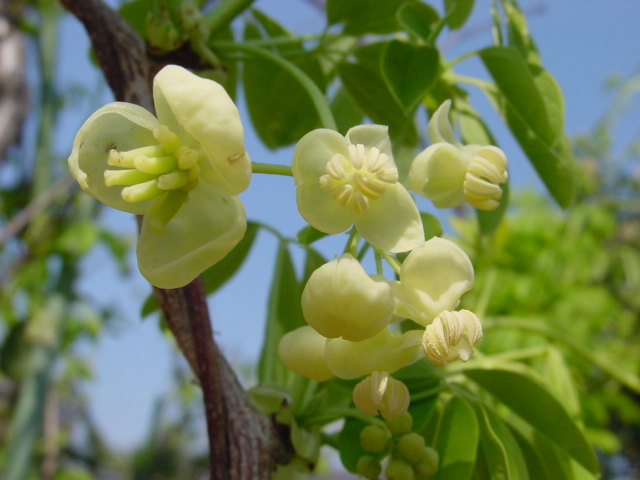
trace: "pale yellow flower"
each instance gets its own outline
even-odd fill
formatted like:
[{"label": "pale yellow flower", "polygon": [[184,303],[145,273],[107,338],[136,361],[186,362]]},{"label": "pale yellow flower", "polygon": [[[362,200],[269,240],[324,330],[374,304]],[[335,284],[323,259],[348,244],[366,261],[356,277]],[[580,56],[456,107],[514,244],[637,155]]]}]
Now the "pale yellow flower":
[{"label": "pale yellow flower", "polygon": [[427,358],[433,365],[443,365],[457,359],[465,362],[472,356],[475,344],[482,338],[482,327],[476,315],[468,310],[453,311],[446,311],[439,314],[430,326],[426,327],[423,338],[423,344]]},{"label": "pale yellow flower", "polygon": [[390,376],[387,372],[381,371],[376,371],[356,385],[353,391],[352,398],[355,405],[359,410],[367,415],[374,416],[380,413],[384,419],[392,419],[400,416],[407,411],[410,401],[410,395],[406,385],[402,382]]},{"label": "pale yellow flower", "polygon": [[428,125],[428,132],[433,144],[418,155],[412,163],[409,175],[409,188],[432,201],[436,207],[443,208],[459,206],[466,201],[477,209],[491,210],[496,208],[502,195],[500,184],[505,184],[508,178],[506,157],[503,151],[495,146],[463,145],[456,139],[448,117],[451,101],[447,100],[434,113]]},{"label": "pale yellow flower", "polygon": [[413,249],[425,239],[420,214],[410,194],[398,181],[398,172],[394,162],[386,126],[376,125],[360,125],[350,129],[345,137],[334,131],[326,129],[317,129],[304,136],[296,146],[292,162],[292,169],[296,184],[298,209],[307,222],[320,231],[331,234],[343,232],[353,224],[361,236],[375,247],[390,252],[401,252]]},{"label": "pale yellow flower", "polygon": [[392,318],[395,304],[389,283],[382,278],[367,275],[360,263],[349,254],[345,254],[342,258],[333,260],[321,266],[310,277],[302,293],[302,310],[306,321],[318,332],[328,338],[342,337],[347,340],[360,341],[373,336],[387,325]]},{"label": "pale yellow flower", "polygon": [[325,345],[327,339],[318,333],[311,326],[303,326],[287,333],[280,339],[278,351],[280,358],[286,367],[297,374],[319,381],[325,381],[335,376],[329,368],[325,358]]},{"label": "pale yellow flower", "polygon": [[463,250],[452,242],[438,237],[434,237],[410,253],[402,264],[399,277],[399,282],[394,282],[393,287],[396,300],[396,314],[401,317],[408,318],[425,327],[430,324],[437,315],[444,311],[453,310],[458,304],[461,296],[472,288],[474,281],[474,271],[470,259]]},{"label": "pale yellow flower", "polygon": [[374,336],[365,340],[356,342],[340,339],[328,339],[325,346],[325,357],[328,367],[336,376],[346,379],[354,379],[378,370],[392,373],[403,367],[412,363],[425,356],[422,346],[423,330],[413,330],[400,334],[392,333],[387,327]]},{"label": "pale yellow flower", "polygon": [[91,115],[77,133],[68,162],[71,172],[83,190],[108,206],[131,213],[144,215],[137,250],[139,269],[151,284],[162,288],[175,288],[183,286],[226,255],[244,235],[246,228],[245,210],[236,195],[248,187],[252,167],[243,142],[243,130],[237,108],[222,86],[210,80],[203,79],[178,66],[170,65],[161,70],[154,79],[153,90],[156,117],[140,106],[121,102],[107,104]]}]

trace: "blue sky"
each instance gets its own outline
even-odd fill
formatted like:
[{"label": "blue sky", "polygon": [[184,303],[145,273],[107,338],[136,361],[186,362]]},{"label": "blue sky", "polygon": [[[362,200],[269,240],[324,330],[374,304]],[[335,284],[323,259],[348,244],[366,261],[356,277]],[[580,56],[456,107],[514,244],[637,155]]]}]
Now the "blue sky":
[{"label": "blue sky", "polygon": [[[101,304],[114,306],[119,314],[118,323],[100,341],[97,347],[86,352],[95,366],[96,379],[87,389],[94,417],[108,440],[114,447],[127,448],[142,440],[145,434],[153,399],[168,389],[172,358],[168,341],[160,335],[155,319],[139,320],[139,309],[150,290],[132,265],[132,274],[123,280],[103,252],[98,248],[84,263],[83,288]],[[529,18],[529,26],[540,51],[545,66],[557,79],[565,94],[566,110],[566,130],[572,136],[589,131],[605,110],[612,96],[603,86],[607,77],[613,74],[626,78],[637,71],[640,61],[638,50],[640,43],[640,3],[636,0],[592,0],[522,1],[523,8],[532,8],[537,12]],[[247,262],[237,276],[211,299],[210,304],[216,338],[232,361],[252,362],[259,353],[273,258],[277,242],[269,233],[261,232]],[[305,224],[296,212],[292,178],[255,175],[249,190],[241,195],[249,217],[271,224],[288,236],[293,236]],[[73,18],[65,18],[60,41],[63,53],[59,73],[60,83],[73,82],[80,83],[93,90],[100,76],[88,63],[86,34]],[[511,180],[516,187],[539,186],[534,172],[527,164],[520,150],[482,95],[471,88],[474,104],[489,123],[509,159]],[[323,18],[304,1],[258,0],[255,4],[295,32],[317,32],[323,27]],[[446,32],[442,37],[443,45],[457,44],[445,54],[450,60],[460,53],[491,44],[490,30],[482,27],[489,19],[489,0],[477,0],[471,24],[480,27],[480,32],[459,43]],[[275,152],[264,149],[248,125],[248,116],[241,103],[241,112],[247,126],[247,148],[254,162],[290,163],[291,149],[282,149]],[[62,117],[56,146],[62,154],[68,153],[76,130],[91,112],[85,108]],[[119,212],[105,211],[104,219],[107,224],[135,240],[135,225],[132,216]],[[487,74],[476,59],[468,59],[456,68],[456,72],[486,78]],[[617,134],[619,144],[639,133],[635,125],[623,124]],[[105,88],[97,105],[111,100]],[[344,240],[325,245],[327,254],[332,255],[331,247]],[[434,211],[428,204],[423,203],[424,210]]]}]

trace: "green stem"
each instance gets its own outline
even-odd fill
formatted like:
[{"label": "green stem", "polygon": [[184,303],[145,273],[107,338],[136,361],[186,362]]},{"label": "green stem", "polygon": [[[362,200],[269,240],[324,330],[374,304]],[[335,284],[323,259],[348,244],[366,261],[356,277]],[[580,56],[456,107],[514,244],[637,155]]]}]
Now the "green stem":
[{"label": "green stem", "polygon": [[382,254],[385,259],[397,274],[400,275],[401,267],[401,266],[397,258],[393,256],[387,252],[382,252]]},{"label": "green stem", "polygon": [[358,258],[357,255],[357,249],[360,238],[355,227],[350,230],[348,238],[344,249],[342,254],[350,253],[354,258]]},{"label": "green stem", "polygon": [[489,82],[473,77],[461,75],[453,73],[449,73],[444,76],[446,80],[453,82],[467,83],[468,84],[474,85],[484,90],[494,87],[493,83]]},{"label": "green stem", "polygon": [[435,387],[431,388],[413,395],[411,395],[411,403],[416,402],[428,398],[432,397],[438,394],[443,391],[450,390],[450,386],[445,383],[443,383]]},{"label": "green stem", "polygon": [[220,30],[231,23],[234,19],[254,3],[255,0],[219,0],[210,11],[204,14],[203,22],[211,37]]},{"label": "green stem", "polygon": [[281,67],[298,80],[301,85],[307,92],[317,112],[323,127],[333,130],[337,130],[337,126],[324,94],[308,75],[293,63],[267,50],[252,45],[223,41],[216,41],[211,44],[212,50],[233,51],[241,51],[263,59],[273,63]]},{"label": "green stem", "polygon": [[352,408],[333,408],[317,416],[311,416],[300,420],[300,424],[306,426],[321,425],[325,425],[339,419],[349,417],[353,418],[375,425],[384,425],[384,421],[377,417],[372,417]]},{"label": "green stem", "polygon": [[286,165],[280,165],[264,163],[252,162],[252,173],[257,173],[277,175],[292,176],[292,170],[290,166]]},{"label": "green stem", "polygon": [[548,326],[541,321],[529,320],[525,320],[507,317],[494,317],[485,322],[483,326],[484,330],[511,328],[539,334],[549,339],[560,343],[577,355],[601,369],[613,378],[636,392],[640,393],[640,377],[630,372],[621,370],[607,359],[578,343],[569,336],[554,329]]}]

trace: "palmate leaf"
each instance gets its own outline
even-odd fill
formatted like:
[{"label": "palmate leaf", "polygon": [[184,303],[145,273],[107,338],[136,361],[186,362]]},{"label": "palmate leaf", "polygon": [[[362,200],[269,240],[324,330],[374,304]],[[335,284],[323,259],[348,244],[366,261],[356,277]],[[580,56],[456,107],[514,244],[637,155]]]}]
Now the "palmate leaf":
[{"label": "palmate leaf", "polygon": [[574,422],[560,402],[542,385],[529,376],[512,369],[487,369],[476,368],[463,370],[466,376],[492,395],[556,446],[591,472],[596,474],[599,470],[597,459],[593,450],[582,432]]},{"label": "palmate leaf", "polygon": [[328,0],[326,8],[327,12],[327,20],[329,25],[340,23],[344,23],[344,33],[348,35],[363,35],[369,33],[385,34],[394,32],[399,30],[400,26],[396,18],[396,13],[398,9],[406,0]]}]

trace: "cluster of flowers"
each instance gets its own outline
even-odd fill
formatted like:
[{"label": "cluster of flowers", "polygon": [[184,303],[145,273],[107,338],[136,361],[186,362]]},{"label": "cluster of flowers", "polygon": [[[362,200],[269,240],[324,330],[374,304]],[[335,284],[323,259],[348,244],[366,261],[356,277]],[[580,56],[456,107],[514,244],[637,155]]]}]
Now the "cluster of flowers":
[{"label": "cluster of flowers", "polygon": [[[328,129],[317,129],[304,136],[296,146],[292,166],[300,214],[316,229],[330,234],[343,232],[351,226],[380,254],[410,252],[398,270],[398,281],[367,274],[357,259],[347,253],[314,271],[303,292],[302,309],[308,325],[285,335],[280,344],[280,357],[291,370],[321,382],[335,376],[349,380],[367,376],[353,390],[354,403],[364,413],[392,418],[405,413],[410,399],[407,387],[389,374],[423,357],[438,366],[459,358],[466,362],[483,332],[477,317],[468,310],[455,311],[461,296],[473,286],[474,272],[469,258],[458,246],[440,237],[425,241],[420,214],[412,197],[399,180],[386,126],[364,125],[351,128],[345,136]],[[143,216],[137,251],[139,268],[148,281],[159,288],[181,288],[225,256],[242,238],[246,229],[245,210],[236,195],[248,188],[252,166],[244,147],[243,130],[236,106],[220,84],[199,77],[178,66],[166,66],[154,78],[153,92],[156,117],[140,106],[119,102],[109,103],[94,113],[78,131],[69,160],[70,170],[85,191],[111,207]],[[437,207],[452,207],[467,202],[479,209],[495,209],[502,193],[499,185],[507,180],[506,159],[502,151],[494,146],[461,145],[456,139],[449,118],[449,100],[433,114],[427,130],[434,143],[413,160],[407,183],[412,190],[432,200]],[[392,324],[407,318],[422,328],[399,333]]]},{"label": "cluster of flowers", "polygon": [[[388,280],[380,275],[368,275],[357,259],[347,253],[322,266],[311,275],[302,293],[302,309],[307,325],[286,334],[280,342],[279,353],[284,364],[294,372],[319,381],[325,381],[335,376],[345,379],[365,377],[353,390],[353,403],[365,414],[394,418],[407,411],[410,398],[407,387],[389,374],[423,357],[437,366],[457,359],[468,360],[482,335],[482,328],[476,315],[468,310],[455,311],[462,295],[472,287],[475,274],[468,256],[452,242],[438,237],[425,241],[420,214],[411,195],[399,181],[386,126],[362,125],[350,129],[345,136],[331,130],[321,129],[310,132],[296,145],[292,168],[297,187],[298,209],[309,224],[326,233],[341,233],[353,224],[359,234],[379,252],[410,252],[397,270],[398,280]],[[433,200],[437,206],[455,206],[467,201],[478,208],[494,209],[502,193],[498,184],[506,181],[506,157],[497,147],[462,146],[455,138],[448,116],[450,105],[448,100],[434,113],[429,125],[429,133],[435,143],[417,156],[412,164],[408,182],[411,189]],[[421,327],[401,333],[393,324],[408,318]]]}]

